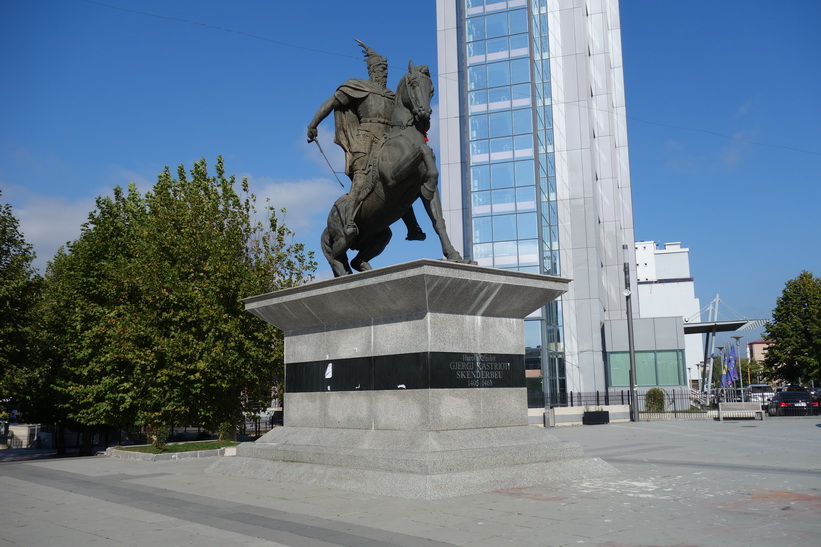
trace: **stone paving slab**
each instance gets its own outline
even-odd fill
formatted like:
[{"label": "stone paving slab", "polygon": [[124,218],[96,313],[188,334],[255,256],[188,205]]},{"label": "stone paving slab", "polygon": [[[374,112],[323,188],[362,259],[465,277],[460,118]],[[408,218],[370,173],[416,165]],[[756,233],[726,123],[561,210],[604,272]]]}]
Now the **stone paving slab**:
[{"label": "stone paving slab", "polygon": [[817,417],[779,417],[763,421],[739,420],[662,421],[559,428],[552,432],[562,440],[580,443],[586,455],[603,459],[621,471],[618,475],[555,485],[506,490],[434,501],[408,500],[291,484],[205,474],[209,459],[150,462],[101,457],[28,460],[0,464],[0,545],[330,545],[598,545],[612,547],[636,545],[821,545],[821,420]]}]

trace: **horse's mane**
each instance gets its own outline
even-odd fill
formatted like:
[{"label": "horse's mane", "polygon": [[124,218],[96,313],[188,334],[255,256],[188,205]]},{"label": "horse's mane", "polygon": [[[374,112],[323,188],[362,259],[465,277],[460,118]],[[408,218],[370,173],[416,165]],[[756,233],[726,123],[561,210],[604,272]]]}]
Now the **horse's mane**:
[{"label": "horse's mane", "polygon": [[398,94],[402,88],[406,86],[408,76],[412,73],[418,73],[423,75],[430,79],[431,78],[430,74],[429,65],[413,65],[411,62],[407,73],[403,75],[398,84],[396,90]]},{"label": "horse's mane", "polygon": [[414,72],[420,73],[430,78],[430,71],[428,65],[414,65],[413,66],[411,62],[408,72],[402,77],[403,81],[409,73]]}]

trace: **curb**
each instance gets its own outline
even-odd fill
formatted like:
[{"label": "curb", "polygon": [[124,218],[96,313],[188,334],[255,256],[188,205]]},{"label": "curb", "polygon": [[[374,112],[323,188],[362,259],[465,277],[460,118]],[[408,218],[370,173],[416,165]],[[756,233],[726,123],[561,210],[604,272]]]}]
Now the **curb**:
[{"label": "curb", "polygon": [[115,449],[110,447],[106,449],[105,454],[108,457],[113,457],[123,459],[127,459],[147,461],[164,461],[227,456],[233,456],[236,452],[235,447],[196,451],[161,454],[152,454]]}]

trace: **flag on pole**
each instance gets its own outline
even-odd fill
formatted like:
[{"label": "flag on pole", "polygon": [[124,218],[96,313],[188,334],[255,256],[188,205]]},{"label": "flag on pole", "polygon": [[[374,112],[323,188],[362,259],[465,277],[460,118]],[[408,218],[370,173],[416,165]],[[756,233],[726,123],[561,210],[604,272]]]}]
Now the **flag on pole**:
[{"label": "flag on pole", "polygon": [[728,374],[731,382],[735,382],[739,380],[740,376],[738,362],[735,345],[731,344],[730,346],[729,355],[727,366],[728,370]]},{"label": "flag on pole", "polygon": [[726,387],[730,385],[732,381],[728,365],[729,365],[729,359],[727,350],[726,346],[721,350],[722,366],[721,383],[722,387]]}]

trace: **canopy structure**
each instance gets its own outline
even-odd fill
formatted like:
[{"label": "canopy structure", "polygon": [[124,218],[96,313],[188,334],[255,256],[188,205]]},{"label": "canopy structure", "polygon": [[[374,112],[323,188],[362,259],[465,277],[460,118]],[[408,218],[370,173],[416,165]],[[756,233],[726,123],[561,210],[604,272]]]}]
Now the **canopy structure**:
[{"label": "canopy structure", "polygon": [[[684,327],[684,334],[706,334],[704,349],[704,356],[702,370],[702,389],[705,394],[709,394],[712,388],[713,362],[712,357],[715,350],[715,337],[718,332],[726,332],[750,330],[759,328],[766,324],[767,320],[763,319],[752,319],[718,320],[718,305],[721,300],[718,293],[708,306],[710,320],[706,322],[697,322],[693,323],[685,322]],[[698,315],[699,317],[706,310],[701,310]],[[709,373],[707,365],[709,361]]]},{"label": "canopy structure", "polygon": [[759,319],[753,320],[743,319],[744,320],[713,321],[694,323],[684,323],[684,334],[699,334],[725,332],[740,330],[750,330],[762,327],[767,320]]}]

